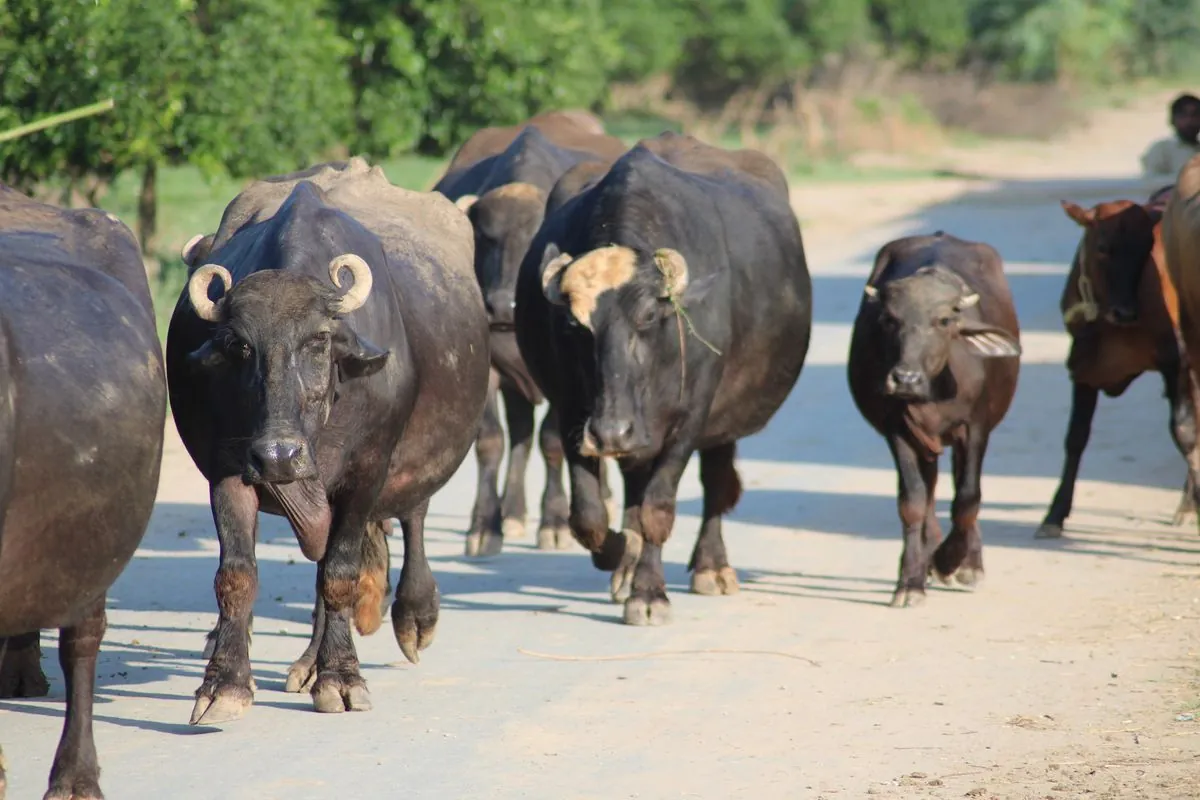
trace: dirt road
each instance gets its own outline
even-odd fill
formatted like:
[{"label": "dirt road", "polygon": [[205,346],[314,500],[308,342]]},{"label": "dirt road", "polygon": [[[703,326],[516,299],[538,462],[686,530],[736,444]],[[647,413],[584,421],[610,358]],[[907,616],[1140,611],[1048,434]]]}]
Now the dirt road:
[{"label": "dirt road", "polygon": [[[252,649],[258,692],[249,716],[220,730],[186,725],[204,663],[199,656],[216,611],[211,587],[217,548],[203,484],[170,429],[158,508],[141,551],[111,593],[109,627],[99,670],[96,734],[109,798],[239,798],[835,798],[1191,798],[1200,793],[1200,709],[1200,534],[1168,525],[1185,472],[1167,434],[1167,409],[1157,377],[1147,375],[1119,400],[1101,402],[1066,540],[1036,543],[1032,536],[1056,485],[1069,398],[1057,301],[1077,231],[1056,206],[1061,195],[1083,202],[1145,191],[1132,176],[1141,146],[1161,132],[1162,103],[1101,116],[1094,127],[1055,144],[998,146],[946,157],[987,179],[796,188],[815,278],[816,328],[808,365],[789,401],[766,431],[741,445],[739,464],[747,490],[725,533],[744,591],[719,599],[688,595],[685,565],[697,531],[700,491],[694,465],[682,482],[680,519],[665,555],[676,620],[668,629],[625,628],[582,550],[545,555],[518,541],[496,560],[469,563],[460,556],[475,475],[473,456],[432,503],[429,552],[444,595],[438,641],[416,668],[405,664],[387,629],[358,643],[375,708],[367,714],[317,715],[307,697],[282,693],[284,670],[306,644],[313,575],[284,524],[267,519],[259,548],[261,583]],[[1021,317],[1025,354],[1016,403],[991,442],[983,481],[986,583],[974,592],[934,589],[921,609],[888,609],[900,549],[894,474],[884,444],[855,414],[843,375],[850,325],[870,258],[888,237],[940,228],[997,245],[1005,257]],[[0,702],[0,729],[15,800],[40,796],[61,725],[63,686],[50,640],[46,659],[53,695],[42,702]],[[540,464],[529,479],[531,508],[540,488]],[[951,481],[942,478],[940,510],[947,510]],[[394,580],[402,544],[393,540]],[[595,659],[651,652],[659,657]]]}]

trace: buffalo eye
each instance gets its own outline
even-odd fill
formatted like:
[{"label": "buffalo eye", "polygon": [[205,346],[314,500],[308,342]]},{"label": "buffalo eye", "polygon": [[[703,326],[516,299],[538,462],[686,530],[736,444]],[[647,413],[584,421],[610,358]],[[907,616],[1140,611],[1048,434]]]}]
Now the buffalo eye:
[{"label": "buffalo eye", "polygon": [[884,331],[893,332],[898,328],[898,320],[890,314],[884,313],[880,318],[880,324]]},{"label": "buffalo eye", "polygon": [[323,331],[315,334],[306,342],[306,347],[310,350],[319,352],[327,348],[330,342],[331,338],[329,333]]},{"label": "buffalo eye", "polygon": [[950,327],[953,322],[953,318],[946,316],[941,316],[937,321],[938,326],[942,328],[946,328]]},{"label": "buffalo eye", "polygon": [[659,311],[656,305],[651,305],[647,304],[639,309],[636,314],[634,321],[636,328],[640,331],[646,331],[652,328],[659,318]]},{"label": "buffalo eye", "polygon": [[248,343],[235,339],[227,344],[225,349],[228,356],[238,360],[249,360],[253,352],[252,348]]}]

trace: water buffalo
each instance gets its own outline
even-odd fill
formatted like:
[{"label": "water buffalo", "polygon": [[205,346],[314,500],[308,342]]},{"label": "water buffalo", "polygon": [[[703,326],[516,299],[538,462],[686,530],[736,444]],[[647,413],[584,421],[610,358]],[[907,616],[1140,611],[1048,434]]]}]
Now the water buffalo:
[{"label": "water buffalo", "polygon": [[[1196,456],[1196,425],[1190,378],[1183,364],[1178,325],[1178,298],[1166,269],[1161,238],[1161,211],[1151,204],[1169,194],[1169,188],[1157,192],[1146,206],[1127,200],[1102,203],[1088,210],[1071,203],[1062,204],[1068,216],[1084,229],[1061,299],[1064,323],[1072,339],[1067,365],[1073,385],[1072,408],[1065,444],[1066,455],[1060,484],[1045,518],[1036,535],[1040,538],[1060,538],[1063,525],[1071,510],[1076,479],[1100,391],[1113,398],[1121,395],[1143,371],[1161,372],[1170,409],[1169,426],[1173,439],[1188,463],[1200,463]],[[1197,476],[1190,467],[1174,523],[1181,524],[1196,507]]]},{"label": "water buffalo", "polygon": [[[63,733],[50,773],[48,798],[84,800],[101,797],[98,760],[91,727],[97,655],[106,626],[105,594],[128,563],[146,530],[157,490],[166,410],[166,385],[149,288],[136,240],[126,226],[99,210],[63,210],[34,201],[0,185],[0,377],[5,385],[0,397],[0,479],[0,638],[0,660],[8,694],[45,694],[45,683],[38,662],[38,629],[60,628],[59,658],[66,680],[67,709]],[[4,652],[11,642],[15,661],[9,666]],[[4,794],[0,764],[0,795]]]},{"label": "water buffalo", "polygon": [[250,613],[258,589],[254,550],[257,511],[286,516],[306,557],[318,563],[318,598],[311,644],[289,671],[288,690],[309,686],[317,711],[365,710],[371,706],[351,639],[350,620],[365,634],[378,627],[387,569],[386,524],[398,516],[405,541],[404,564],[392,611],[392,625],[401,650],[412,663],[433,638],[439,609],[437,587],[424,553],[423,527],[429,496],[449,479],[469,450],[486,398],[488,363],[486,316],[472,269],[472,235],[466,218],[440,195],[409,192],[390,185],[380,169],[357,159],[256,182],[235,198],[226,210],[203,266],[195,264],[172,317],[167,344],[167,369],[173,416],[187,450],[209,483],[212,508],[222,552],[214,586],[220,612],[212,654],[190,721],[209,724],[239,718],[253,701],[248,642]]},{"label": "water buffalo", "polygon": [[[676,134],[641,141],[601,178],[548,216],[522,263],[517,292],[516,323],[520,349],[536,381],[559,412],[571,483],[570,530],[600,569],[612,571],[612,599],[624,602],[624,621],[632,625],[662,624],[670,618],[660,550],[674,527],[677,484],[692,453],[699,450],[704,499],[702,527],[690,563],[692,592],[711,595],[736,593],[738,585],[722,539],[721,516],[735,506],[742,488],[734,465],[735,441],[763,428],[790,392],[801,371],[811,332],[811,286],[798,222],[789,205],[786,177],[765,155],[751,151],[726,151]],[[625,508],[622,534],[611,530],[599,486],[600,457],[616,458],[624,480]]]},{"label": "water buffalo", "polygon": [[[943,581],[972,585],[983,577],[982,541],[977,519],[981,500],[980,484],[982,465],[990,434],[1006,414],[1016,389],[1020,350],[1018,321],[999,254],[989,245],[962,240],[939,232],[932,236],[914,236],[890,242],[879,251],[854,323],[848,363],[849,384],[855,404],[866,421],[887,440],[899,475],[899,512],[905,537],[898,582],[892,601],[894,607],[914,605],[924,600],[927,574],[934,570]],[[940,455],[945,445],[952,445],[955,494],[951,512],[952,530],[944,542],[935,513],[935,489]]]},{"label": "water buffalo", "polygon": [[[585,162],[604,168],[627,149],[621,141],[585,126],[571,113],[553,112],[535,117],[518,129],[485,129],[476,133],[459,151],[434,189],[455,200],[469,215],[475,234],[475,271],[484,295],[490,326],[492,377],[488,401],[476,445],[478,488],[465,548],[467,555],[493,555],[501,551],[504,538],[524,536],[526,514],[525,473],[534,430],[534,407],[543,400],[520,355],[513,331],[513,305],[517,271],[531,239],[541,225],[548,195],[560,176],[571,167]],[[543,419],[539,440],[547,474],[537,539],[540,548],[566,547],[571,543],[567,525],[567,500],[562,483],[563,450],[553,407]],[[505,445],[496,394],[502,393],[510,440],[509,460],[503,498],[499,497],[496,484]]]}]

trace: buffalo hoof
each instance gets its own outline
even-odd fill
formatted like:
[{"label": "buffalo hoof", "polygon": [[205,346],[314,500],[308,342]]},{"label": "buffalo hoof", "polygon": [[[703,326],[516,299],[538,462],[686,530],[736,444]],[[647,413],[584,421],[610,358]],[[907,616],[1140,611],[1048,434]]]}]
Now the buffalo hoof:
[{"label": "buffalo hoof", "polygon": [[541,550],[563,550],[570,549],[575,543],[569,527],[565,525],[554,526],[542,525],[537,532],[537,547]]},{"label": "buffalo hoof", "polygon": [[630,599],[635,569],[643,548],[643,538],[638,532],[631,530],[626,530],[622,532],[625,539],[625,549],[620,565],[614,570],[610,579],[610,595],[614,603],[625,603]]},{"label": "buffalo hoof", "polygon": [[920,606],[926,601],[926,595],[924,589],[903,587],[896,590],[889,604],[893,608],[907,608]]},{"label": "buffalo hoof", "polygon": [[625,624],[636,626],[659,626],[669,624],[671,620],[671,607],[668,599],[664,596],[655,596],[648,598],[640,596],[634,596],[625,601],[623,620]]},{"label": "buffalo hoof", "polygon": [[[74,778],[64,775],[53,782],[42,800],[104,800],[96,777]],[[0,800],[4,797],[0,790]]]},{"label": "buffalo hoof", "polygon": [[318,678],[311,691],[314,708],[319,713],[340,713],[344,711],[370,711],[372,706],[365,681],[359,675],[343,676],[334,673],[325,673]]},{"label": "buffalo hoof", "polygon": [[289,667],[285,685],[285,692],[294,693],[310,690],[315,682],[317,677],[315,658],[301,657]]},{"label": "buffalo hoof", "polygon": [[398,596],[392,608],[392,622],[396,640],[405,658],[414,665],[420,662],[419,651],[426,649],[433,643],[436,633],[440,602],[435,589],[431,601],[416,602]]},{"label": "buffalo hoof", "polygon": [[969,588],[975,588],[979,586],[983,583],[984,575],[984,571],[982,567],[962,566],[955,573],[946,579],[947,583]]},{"label": "buffalo hoof", "polygon": [[513,518],[507,518],[502,521],[501,529],[503,538],[508,539],[523,539],[526,535],[526,527],[523,519]]},{"label": "buffalo hoof", "polygon": [[234,721],[244,716],[253,703],[253,692],[249,688],[231,685],[210,686],[207,681],[197,692],[197,698],[190,719],[190,725],[215,725]]},{"label": "buffalo hoof", "polygon": [[732,595],[738,593],[740,588],[735,570],[728,565],[717,570],[707,569],[694,572],[691,578],[690,589],[692,593],[707,596]]},{"label": "buffalo hoof", "polygon": [[465,546],[465,555],[469,557],[488,557],[500,555],[503,545],[503,535],[490,531],[468,533]]},{"label": "buffalo hoof", "polygon": [[6,793],[7,784],[6,779],[6,763],[4,759],[2,747],[0,750],[0,800],[4,800]]},{"label": "buffalo hoof", "polygon": [[1035,534],[1035,539],[1058,539],[1063,537],[1063,530],[1062,526],[1051,523],[1043,523],[1037,530]]},{"label": "buffalo hoof", "polygon": [[1172,526],[1180,526],[1197,520],[1197,512],[1193,509],[1181,507],[1175,513],[1172,519]]}]

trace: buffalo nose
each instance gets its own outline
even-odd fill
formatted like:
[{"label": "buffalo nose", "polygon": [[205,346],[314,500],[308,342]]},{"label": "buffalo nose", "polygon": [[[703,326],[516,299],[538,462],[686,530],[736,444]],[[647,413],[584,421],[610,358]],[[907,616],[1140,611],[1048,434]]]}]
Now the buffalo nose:
[{"label": "buffalo nose", "polygon": [[896,368],[891,372],[892,381],[896,386],[904,388],[913,388],[921,383],[922,376],[919,371]]},{"label": "buffalo nose", "polygon": [[589,431],[603,453],[623,453],[634,449],[634,429],[633,420],[626,418],[609,418],[601,419],[593,418],[589,424]]},{"label": "buffalo nose", "polygon": [[251,447],[249,454],[251,465],[262,479],[269,482],[276,481],[294,480],[303,476],[299,473],[304,472],[305,448],[303,441],[292,439],[272,439],[255,442]]}]

